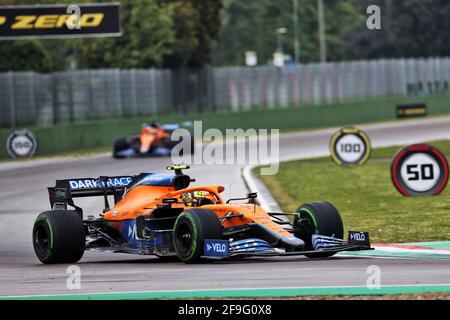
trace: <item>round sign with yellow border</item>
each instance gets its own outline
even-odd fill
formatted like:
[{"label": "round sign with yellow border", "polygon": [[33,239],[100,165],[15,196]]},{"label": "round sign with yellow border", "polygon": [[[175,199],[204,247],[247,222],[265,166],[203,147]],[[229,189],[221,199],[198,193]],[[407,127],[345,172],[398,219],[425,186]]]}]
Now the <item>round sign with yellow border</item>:
[{"label": "round sign with yellow border", "polygon": [[356,128],[343,128],[333,135],[330,141],[330,151],[333,161],[339,165],[363,165],[368,161],[371,151],[371,144],[368,135],[364,132]]}]

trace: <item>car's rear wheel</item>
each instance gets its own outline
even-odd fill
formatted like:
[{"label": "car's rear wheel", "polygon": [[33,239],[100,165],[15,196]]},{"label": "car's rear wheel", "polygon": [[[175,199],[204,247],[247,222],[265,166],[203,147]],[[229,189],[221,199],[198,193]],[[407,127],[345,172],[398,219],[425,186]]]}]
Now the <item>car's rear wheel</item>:
[{"label": "car's rear wheel", "polygon": [[200,209],[190,209],[182,212],[177,219],[174,226],[174,234],[173,232],[175,250],[179,258],[186,263],[191,263],[198,262],[204,253],[204,239],[222,239],[222,227],[220,221],[212,210]]},{"label": "car's rear wheel", "polygon": [[[302,239],[305,243],[305,250],[313,250],[311,236],[315,234],[343,239],[344,229],[342,219],[338,210],[331,203],[323,201],[313,202],[301,205],[296,211],[298,214],[295,218],[294,223],[294,227],[298,227],[300,223],[302,231],[295,234],[298,237]],[[305,256],[312,258],[319,258],[330,257],[336,253],[324,252],[321,253],[308,254]]]},{"label": "car's rear wheel", "polygon": [[45,264],[70,263],[74,263],[80,260],[84,254],[85,246],[85,230],[82,219],[76,212],[72,211],[55,210],[41,213],[37,218],[34,225],[32,234],[33,238],[33,246],[38,259]]}]

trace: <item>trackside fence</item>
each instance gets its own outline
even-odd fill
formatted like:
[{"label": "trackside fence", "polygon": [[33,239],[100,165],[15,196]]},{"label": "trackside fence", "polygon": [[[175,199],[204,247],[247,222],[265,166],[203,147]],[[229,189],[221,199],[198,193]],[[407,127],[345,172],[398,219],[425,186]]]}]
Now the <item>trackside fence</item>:
[{"label": "trackside fence", "polygon": [[220,67],[197,70],[122,70],[116,69],[82,70],[44,74],[29,72],[18,72],[0,73],[0,127],[78,122],[88,120],[122,117],[153,116],[210,112],[232,112],[308,106],[322,104],[329,104],[380,97],[399,96],[416,96],[448,92],[450,80],[450,58],[429,58],[425,59],[396,59],[287,66],[283,68],[264,66],[252,68],[242,67]]}]

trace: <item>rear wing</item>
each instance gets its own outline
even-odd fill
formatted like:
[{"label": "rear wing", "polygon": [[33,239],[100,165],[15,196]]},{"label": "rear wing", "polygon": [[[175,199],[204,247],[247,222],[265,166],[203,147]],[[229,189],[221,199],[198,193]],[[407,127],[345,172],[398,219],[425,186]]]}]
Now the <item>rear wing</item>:
[{"label": "rear wing", "polygon": [[120,201],[126,190],[138,185],[157,186],[170,186],[177,190],[183,189],[188,187],[190,183],[196,181],[188,176],[182,173],[182,169],[190,168],[186,166],[175,166],[166,168],[176,172],[173,174],[140,173],[139,175],[129,176],[116,176],[110,177],[106,176],[102,176],[98,178],[78,178],[62,180],[56,180],[55,187],[48,187],[50,205],[53,210],[60,209],[67,210],[68,205],[74,208],[81,216],[83,212],[80,207],[76,206],[73,200],[74,198],[104,196],[105,212],[109,210],[108,196],[114,196],[114,203]]},{"label": "rear wing", "polygon": [[108,177],[104,176],[97,178],[79,178],[63,180],[56,180],[55,186],[48,188],[51,209],[61,208],[62,206],[67,211],[67,204],[73,207],[82,214],[82,210],[74,204],[73,198],[88,197],[103,196],[105,199],[105,209],[109,209],[109,206],[107,196],[113,195],[116,203],[120,199],[124,192],[126,187],[130,185],[136,178],[146,174],[141,174],[137,176],[122,176]]}]

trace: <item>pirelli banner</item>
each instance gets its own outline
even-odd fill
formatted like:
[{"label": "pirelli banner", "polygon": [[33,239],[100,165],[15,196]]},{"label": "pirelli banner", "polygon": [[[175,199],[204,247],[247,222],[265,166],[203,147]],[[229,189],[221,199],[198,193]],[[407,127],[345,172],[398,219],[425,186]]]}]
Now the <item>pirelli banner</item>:
[{"label": "pirelli banner", "polygon": [[426,104],[422,103],[417,103],[419,104],[410,104],[398,105],[396,111],[397,109],[397,118],[401,119],[405,118],[420,117],[424,117],[428,115],[428,109]]},{"label": "pirelli banner", "polygon": [[0,40],[13,40],[27,38],[55,38],[78,37],[93,37],[120,36],[121,32],[119,14],[120,7],[118,3],[95,3],[93,4],[80,4],[60,5],[0,6]]}]

